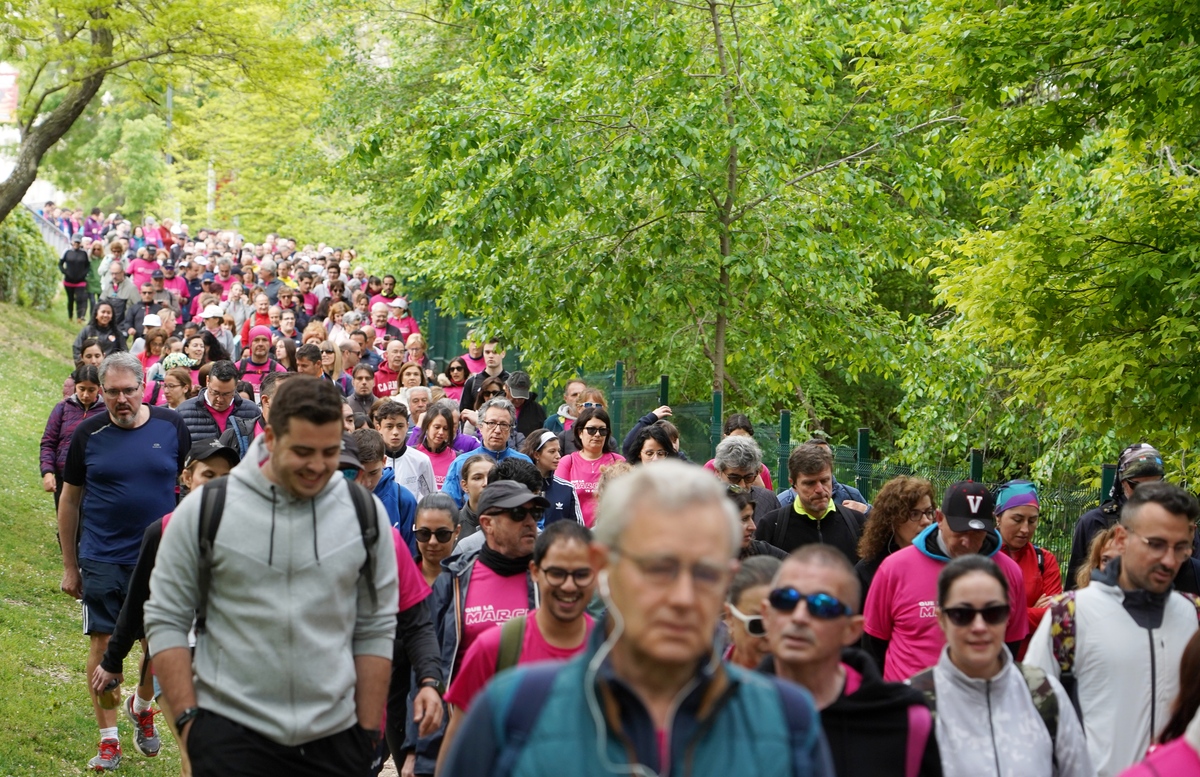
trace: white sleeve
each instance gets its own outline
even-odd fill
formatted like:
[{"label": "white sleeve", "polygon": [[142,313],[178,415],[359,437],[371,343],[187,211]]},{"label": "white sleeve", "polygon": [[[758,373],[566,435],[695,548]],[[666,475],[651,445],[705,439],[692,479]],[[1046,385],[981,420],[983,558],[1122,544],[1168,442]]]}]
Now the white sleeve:
[{"label": "white sleeve", "polygon": [[1057,773],[1058,777],[1096,777],[1097,773],[1090,759],[1083,730],[1072,703],[1065,689],[1056,678],[1049,678],[1058,701],[1058,722],[1055,746],[1055,755],[1058,769]]},{"label": "white sleeve", "polygon": [[1051,631],[1052,619],[1052,610],[1048,608],[1042,620],[1031,638],[1022,663],[1036,667],[1044,671],[1048,676],[1054,680],[1057,688],[1061,672],[1058,662],[1054,655]]}]

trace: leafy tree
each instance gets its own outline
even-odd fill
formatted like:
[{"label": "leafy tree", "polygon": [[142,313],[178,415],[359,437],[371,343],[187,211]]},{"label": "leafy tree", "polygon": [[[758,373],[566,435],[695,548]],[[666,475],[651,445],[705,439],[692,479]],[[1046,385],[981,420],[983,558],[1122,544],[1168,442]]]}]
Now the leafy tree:
[{"label": "leafy tree", "polygon": [[[883,304],[923,249],[950,229],[937,161],[926,144],[960,119],[952,113],[914,118],[851,83],[857,35],[892,21],[875,17],[870,4],[530,2],[477,0],[444,8],[393,6],[391,14],[372,18],[384,38],[348,48],[328,122],[355,128],[354,143],[334,169],[343,182],[370,195],[374,219],[399,227],[392,240],[402,273],[446,310],[477,317],[485,330],[515,336],[527,363],[544,376],[609,366],[615,354],[625,358],[633,379],[667,370],[684,395],[701,396],[714,387],[730,391],[726,406],[764,409],[796,404],[814,426],[854,427],[863,410],[847,403],[846,386],[896,384],[898,357],[909,313],[929,307],[925,290]],[[394,62],[389,69],[377,65],[380,51]]]},{"label": "leafy tree", "polygon": [[280,75],[286,41],[272,34],[271,26],[279,15],[269,2],[231,4],[208,0],[176,0],[167,4],[142,0],[64,0],[51,4],[30,0],[15,0],[6,5],[0,56],[17,63],[22,75],[22,95],[18,113],[20,142],[13,171],[0,185],[0,220],[17,205],[35,177],[42,157],[73,126],[109,79],[123,79],[131,83],[162,84],[187,72],[221,80],[233,72],[254,78]]}]

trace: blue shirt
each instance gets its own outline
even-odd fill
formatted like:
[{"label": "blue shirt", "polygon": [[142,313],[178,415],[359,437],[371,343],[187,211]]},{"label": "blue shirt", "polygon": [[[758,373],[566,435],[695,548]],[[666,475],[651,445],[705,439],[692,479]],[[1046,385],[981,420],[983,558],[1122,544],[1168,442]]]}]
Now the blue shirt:
[{"label": "blue shirt", "polygon": [[167,407],[149,406],[150,418],[136,429],[125,429],[113,423],[107,412],[92,417],[79,424],[72,438],[63,475],[64,482],[85,489],[80,511],[82,530],[78,558],[114,564],[131,565],[136,564],[145,527],[175,509],[177,480],[191,445],[190,434],[181,416]]}]

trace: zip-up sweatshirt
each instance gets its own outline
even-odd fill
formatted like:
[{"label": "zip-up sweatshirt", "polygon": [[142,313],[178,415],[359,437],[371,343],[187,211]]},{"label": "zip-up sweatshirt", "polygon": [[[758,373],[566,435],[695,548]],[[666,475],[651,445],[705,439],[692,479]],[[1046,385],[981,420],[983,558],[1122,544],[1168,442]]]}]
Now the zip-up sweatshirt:
[{"label": "zip-up sweatshirt", "polygon": [[[393,536],[385,507],[375,498],[378,528],[373,582],[359,578],[367,555],[346,480],[335,474],[314,499],[298,499],[266,478],[260,467],[268,455],[261,435],[230,475],[224,513],[214,545],[206,631],[197,637],[193,662],[198,707],[229,718],[281,745],[296,746],[338,733],[356,724],[354,656],[369,655],[392,660],[398,603],[398,580]],[[198,534],[202,487],[182,500],[162,538],[144,616],[152,655],[171,648],[186,648],[198,597]],[[373,608],[367,584],[375,585],[377,602]]]},{"label": "zip-up sweatshirt", "polygon": [[944,648],[933,672],[937,699],[936,732],[944,774],[986,777],[1093,777],[1095,771],[1091,763],[1082,729],[1068,695],[1057,679],[1049,677],[1058,705],[1058,723],[1054,742],[1034,703],[1029,686],[1006,648],[1001,645],[1002,670],[990,679],[969,678],[950,661],[948,647]]},{"label": "zip-up sweatshirt", "polygon": [[[1179,666],[1184,649],[1198,627],[1196,599],[1174,592],[1158,596],[1145,591],[1123,591],[1118,585],[1120,562],[1113,559],[1103,572],[1095,573],[1088,587],[1062,595],[1075,598],[1074,675],[1079,706],[1091,759],[1100,777],[1114,777],[1141,759],[1169,717],[1171,705],[1179,690]],[[1053,610],[1041,622],[1029,644],[1025,662],[1041,668],[1056,679],[1062,675],[1052,640]]]}]

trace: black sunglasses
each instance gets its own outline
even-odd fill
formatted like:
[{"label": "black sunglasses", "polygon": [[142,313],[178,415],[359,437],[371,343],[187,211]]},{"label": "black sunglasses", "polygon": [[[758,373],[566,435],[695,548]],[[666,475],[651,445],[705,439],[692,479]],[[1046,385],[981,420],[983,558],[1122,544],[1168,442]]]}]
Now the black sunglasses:
[{"label": "black sunglasses", "polygon": [[840,617],[853,615],[853,611],[850,607],[831,595],[823,593],[807,594],[799,592],[796,588],[788,586],[775,589],[768,594],[768,600],[771,607],[780,612],[789,613],[795,610],[801,601],[805,602],[809,614],[816,618],[824,620],[830,620]]},{"label": "black sunglasses", "polygon": [[505,392],[501,390],[496,390],[488,392],[481,392],[481,395],[486,399],[494,398],[504,396]]},{"label": "black sunglasses", "polygon": [[607,427],[587,426],[582,430],[586,433],[595,436],[608,436],[608,431]]},{"label": "black sunglasses", "polygon": [[997,604],[978,609],[972,607],[962,606],[944,608],[942,611],[954,626],[965,627],[969,626],[974,622],[977,615],[981,615],[987,625],[999,625],[1008,619],[1010,612],[1010,604]]},{"label": "black sunglasses", "polygon": [[[536,521],[541,521],[544,513],[544,509],[540,507],[527,508],[522,506],[502,510],[512,521],[519,523],[524,521],[527,517],[531,517]],[[493,516],[500,513],[487,513]]]},{"label": "black sunglasses", "polygon": [[436,537],[439,543],[448,543],[451,539],[453,535],[453,530],[448,528],[441,528],[434,530],[427,528],[414,529],[414,535],[417,541],[423,543],[429,542],[432,537]]}]

